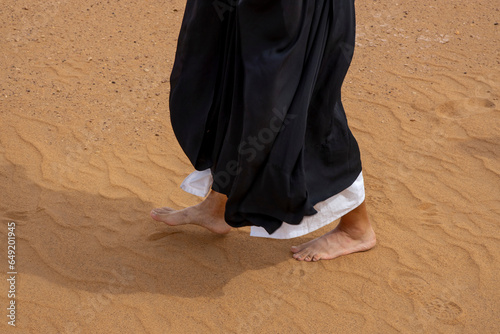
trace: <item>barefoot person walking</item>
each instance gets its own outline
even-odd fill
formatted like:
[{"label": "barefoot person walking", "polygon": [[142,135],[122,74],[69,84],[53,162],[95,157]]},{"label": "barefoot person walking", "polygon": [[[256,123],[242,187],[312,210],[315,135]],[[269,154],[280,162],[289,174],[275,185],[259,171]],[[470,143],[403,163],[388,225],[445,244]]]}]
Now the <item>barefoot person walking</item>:
[{"label": "barefoot person walking", "polygon": [[341,87],[353,55],[355,32],[354,0],[310,0],[306,1],[272,0],[189,0],[186,6],[171,77],[170,108],[171,121],[176,137],[195,169],[182,183],[182,189],[199,196],[208,196],[200,204],[184,209],[158,208],[151,211],[152,218],[172,226],[187,224],[199,225],[215,233],[226,234],[233,228],[251,226],[251,236],[285,239],[301,236],[327,225],[340,218],[340,222],[333,230],[318,238],[290,249],[295,259],[309,261],[328,259],[372,248],[377,241],[367,214],[359,148],[349,128],[341,99]]}]

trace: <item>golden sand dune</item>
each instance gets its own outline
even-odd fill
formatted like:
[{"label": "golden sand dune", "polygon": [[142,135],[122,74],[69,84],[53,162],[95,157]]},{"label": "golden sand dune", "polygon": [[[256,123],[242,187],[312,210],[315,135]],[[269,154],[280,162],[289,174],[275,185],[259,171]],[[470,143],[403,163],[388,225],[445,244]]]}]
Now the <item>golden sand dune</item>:
[{"label": "golden sand dune", "polygon": [[177,188],[192,169],[171,132],[168,112],[169,76],[184,6],[182,1],[97,1],[34,1],[0,4],[0,209],[1,267],[7,278],[7,222],[16,222],[16,329],[7,324],[8,285],[4,279],[0,285],[1,333],[499,333],[500,296],[500,176],[500,75],[498,5],[495,1],[422,2],[406,3],[357,1],[358,24],[355,57],[342,92],[351,127],[361,146],[368,205],[380,242],[372,251],[315,263],[303,263],[292,260],[289,247],[325,233],[328,227],[300,239],[280,241],[250,238],[246,227],[221,238],[197,227],[167,227],[149,218],[149,209],[164,205],[181,208],[200,201]]}]

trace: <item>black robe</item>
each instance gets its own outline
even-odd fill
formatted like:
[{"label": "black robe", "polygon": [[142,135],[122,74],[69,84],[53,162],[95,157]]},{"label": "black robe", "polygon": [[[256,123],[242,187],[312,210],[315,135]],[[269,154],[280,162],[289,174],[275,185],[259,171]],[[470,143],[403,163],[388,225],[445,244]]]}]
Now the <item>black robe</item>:
[{"label": "black robe", "polygon": [[197,170],[211,169],[214,180],[212,189],[228,196],[225,219],[230,226],[237,227],[252,225],[264,227],[270,234],[283,223],[299,224],[305,215],[316,214],[313,205],[338,193],[350,186],[361,172],[361,162],[358,146],[349,128],[341,100],[341,86],[353,56],[355,32],[354,0],[188,0],[179,36],[174,66],[171,75],[170,112],[173,129],[182,148]]}]

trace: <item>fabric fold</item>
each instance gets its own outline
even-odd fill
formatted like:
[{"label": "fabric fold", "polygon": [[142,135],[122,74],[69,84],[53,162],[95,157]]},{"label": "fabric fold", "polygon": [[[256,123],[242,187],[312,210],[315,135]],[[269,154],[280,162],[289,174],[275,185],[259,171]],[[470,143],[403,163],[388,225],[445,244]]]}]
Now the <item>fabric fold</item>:
[{"label": "fabric fold", "polygon": [[284,220],[290,224],[300,224],[305,216],[316,214],[315,205],[349,187],[361,172],[361,163],[358,146],[348,127],[344,109],[341,100],[341,87],[352,57],[355,29],[353,1],[313,0],[302,1],[260,0],[221,1],[227,5],[226,10],[215,10],[212,2],[203,0],[188,0],[179,37],[176,56],[171,78],[170,111],[174,134],[196,170],[210,169],[213,177],[212,189],[228,196],[224,218],[232,227],[261,226],[270,234],[279,229]]}]

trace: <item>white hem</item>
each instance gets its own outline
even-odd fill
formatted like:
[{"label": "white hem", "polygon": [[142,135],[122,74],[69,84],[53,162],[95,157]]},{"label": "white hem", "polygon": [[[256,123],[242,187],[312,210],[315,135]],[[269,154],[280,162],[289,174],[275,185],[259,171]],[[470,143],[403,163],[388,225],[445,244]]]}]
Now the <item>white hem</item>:
[{"label": "white hem", "polygon": [[[278,239],[288,239],[302,236],[312,232],[329,224],[356,208],[365,200],[365,192],[362,171],[351,186],[339,193],[321,202],[317,203],[314,207],[318,212],[311,216],[305,216],[299,225],[292,225],[285,222],[273,233],[269,234],[263,227],[253,226],[251,228],[250,236]],[[207,196],[213,183],[213,179],[210,169],[200,171],[195,171],[186,177],[181,186],[182,189],[189,193],[202,197]]]},{"label": "white hem", "polygon": [[210,169],[206,169],[202,171],[195,171],[190,174],[185,178],[180,187],[185,191],[194,195],[201,197],[207,196],[209,192],[213,182],[213,177]]}]

